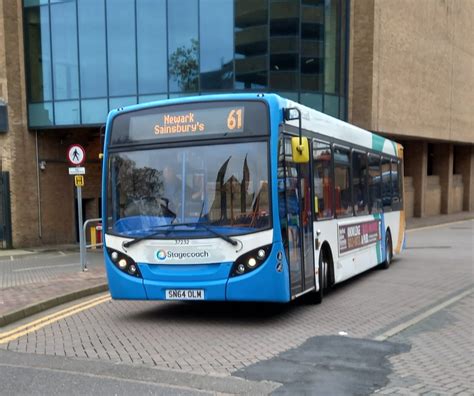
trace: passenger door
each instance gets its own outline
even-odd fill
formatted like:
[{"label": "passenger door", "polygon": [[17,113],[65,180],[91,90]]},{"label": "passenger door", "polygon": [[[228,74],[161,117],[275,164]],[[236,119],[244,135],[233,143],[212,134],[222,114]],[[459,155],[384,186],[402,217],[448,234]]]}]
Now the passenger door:
[{"label": "passenger door", "polygon": [[315,286],[314,264],[313,229],[311,178],[310,163],[298,164],[293,162],[291,154],[291,142],[289,137],[285,137],[280,145],[279,172],[279,194],[280,216],[282,227],[282,233],[290,271],[290,285],[292,298]]}]

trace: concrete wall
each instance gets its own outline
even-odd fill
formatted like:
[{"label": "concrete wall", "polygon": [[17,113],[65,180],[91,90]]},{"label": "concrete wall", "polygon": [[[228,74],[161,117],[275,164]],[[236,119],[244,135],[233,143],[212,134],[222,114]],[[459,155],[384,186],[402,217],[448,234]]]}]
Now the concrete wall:
[{"label": "concrete wall", "polygon": [[425,187],[426,191],[424,196],[425,200],[425,205],[424,216],[428,216],[439,215],[441,212],[441,197],[442,193],[441,189],[439,176],[427,176],[426,186]]},{"label": "concrete wall", "polygon": [[413,183],[413,178],[408,176],[404,178],[404,202],[405,214],[406,218],[410,218],[414,216],[414,207],[415,191]]},{"label": "concrete wall", "polygon": [[474,99],[474,0],[352,0],[352,14],[350,71],[349,116],[350,121],[365,128],[393,135],[474,143],[474,112],[472,106]]},{"label": "concrete wall", "polygon": [[451,194],[452,194],[451,199],[451,211],[452,213],[461,212],[463,209],[463,197],[464,191],[462,179],[462,175],[453,175],[453,186]]}]

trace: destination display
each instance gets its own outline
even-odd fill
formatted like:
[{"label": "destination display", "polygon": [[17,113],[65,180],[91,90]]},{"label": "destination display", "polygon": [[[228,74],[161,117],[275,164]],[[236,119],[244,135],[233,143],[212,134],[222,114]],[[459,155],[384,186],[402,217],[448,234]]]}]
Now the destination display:
[{"label": "destination display", "polygon": [[339,225],[339,253],[342,254],[347,252],[353,250],[373,244],[381,240],[381,220],[374,220],[366,222],[355,223],[344,225]]},{"label": "destination display", "polygon": [[201,102],[151,108],[127,113],[117,116],[113,122],[111,144],[117,144],[159,139],[186,139],[213,137],[213,135],[236,136],[252,134],[268,134],[267,110],[265,104],[260,102]]},{"label": "destination display", "polygon": [[244,107],[230,107],[228,108],[216,108],[191,111],[177,112],[168,112],[154,115],[140,116],[131,118],[130,127],[132,131],[145,128],[152,128],[151,130],[156,135],[192,134],[201,133],[243,132],[244,119]]}]

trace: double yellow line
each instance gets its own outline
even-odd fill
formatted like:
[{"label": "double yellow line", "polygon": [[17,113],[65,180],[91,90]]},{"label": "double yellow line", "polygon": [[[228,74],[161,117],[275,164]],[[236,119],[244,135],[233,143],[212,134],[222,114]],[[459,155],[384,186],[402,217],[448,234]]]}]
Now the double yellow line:
[{"label": "double yellow line", "polygon": [[72,306],[62,310],[17,327],[9,331],[0,334],[0,344],[8,343],[18,338],[42,328],[52,323],[93,307],[111,300],[110,294],[107,294]]}]

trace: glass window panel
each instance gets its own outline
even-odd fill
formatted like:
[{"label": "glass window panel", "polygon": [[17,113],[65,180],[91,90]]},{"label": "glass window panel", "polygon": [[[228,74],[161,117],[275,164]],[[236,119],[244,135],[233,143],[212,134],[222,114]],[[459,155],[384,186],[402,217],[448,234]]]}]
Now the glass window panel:
[{"label": "glass window panel", "polygon": [[346,98],[344,97],[340,97],[339,108],[339,116],[338,118],[342,120],[346,120]]},{"label": "glass window panel", "polygon": [[335,77],[338,79],[338,93],[341,97],[346,95],[345,91],[347,78],[346,73],[347,63],[347,47],[346,49],[347,44],[346,37],[347,33],[348,23],[347,17],[348,17],[347,11],[348,1],[340,0],[340,13],[339,52],[339,58],[338,62],[339,66],[339,75]]},{"label": "glass window panel", "polygon": [[301,57],[300,61],[301,79],[301,90],[323,91],[324,53],[324,9],[320,2],[311,2],[303,5],[301,27]]},{"label": "glass window panel", "polygon": [[325,92],[334,93],[338,93],[339,58],[339,40],[338,36],[339,24],[339,0],[326,1],[325,12],[325,71],[324,69],[325,77]]},{"label": "glass window panel", "polygon": [[25,21],[26,60],[28,71],[30,100],[38,102],[45,100],[52,100],[52,80],[50,39],[49,22],[49,11],[47,6],[37,7],[27,8],[24,13]]},{"label": "glass window panel", "polygon": [[108,110],[107,99],[98,99],[82,100],[81,102],[82,120],[82,124],[99,124],[105,123],[108,114]]},{"label": "glass window panel", "polygon": [[353,216],[351,189],[350,174],[350,161],[349,163],[350,154],[349,150],[338,147],[334,147],[335,175],[335,194],[336,214],[338,217]]},{"label": "glass window panel", "polygon": [[80,122],[79,101],[75,100],[76,101],[63,101],[54,103],[55,111],[55,125],[72,125],[79,124]]},{"label": "glass window panel", "polygon": [[41,5],[46,5],[48,4],[48,0],[24,0],[24,6],[25,8],[29,7],[33,7]]},{"label": "glass window panel", "polygon": [[331,171],[332,167],[331,156],[332,158],[331,147],[328,143],[315,142],[313,146],[313,164],[314,186],[314,201],[316,217],[319,219],[329,218],[333,216],[333,184]]},{"label": "glass window panel", "polygon": [[167,46],[166,39],[167,35],[166,14],[166,0],[141,0],[137,2],[137,18],[138,22],[137,29],[138,75],[139,91],[140,94],[148,94],[167,91]]},{"label": "glass window panel", "polygon": [[135,49],[135,12],[134,1],[128,0],[107,0],[107,33],[108,51],[109,95],[114,96],[129,95],[136,94],[136,56]]},{"label": "glass window panel", "polygon": [[354,208],[357,215],[368,214],[369,204],[368,205],[367,186],[366,180],[367,174],[367,155],[353,150],[352,157],[352,174],[353,196]]},{"label": "glass window panel", "polygon": [[270,86],[274,89],[298,90],[298,73],[289,71],[271,71],[270,76]]},{"label": "glass window panel", "polygon": [[276,93],[284,98],[286,98],[293,101],[298,102],[299,100],[298,96],[299,96],[297,92],[290,92],[278,91],[280,92],[276,92]]},{"label": "glass window panel", "polygon": [[53,64],[54,100],[71,99],[78,98],[79,94],[77,39],[76,12],[76,6],[74,1],[70,1],[51,5],[51,28],[52,42]]},{"label": "glass window panel", "polygon": [[316,110],[321,111],[322,111],[322,95],[318,94],[305,93],[301,93],[301,97],[300,99],[301,103]]},{"label": "glass window panel", "polygon": [[169,98],[176,98],[189,97],[197,95],[194,93],[188,93],[190,94],[182,93],[172,93],[174,94],[169,94]]},{"label": "glass window panel", "polygon": [[124,107],[132,105],[137,104],[137,97],[135,96],[131,96],[129,97],[109,98],[109,108],[110,110],[122,107]]},{"label": "glass window panel", "polygon": [[369,199],[370,213],[380,213],[382,209],[381,188],[381,175],[380,156],[370,154],[368,157],[368,167],[369,165],[368,173]]},{"label": "glass window panel", "polygon": [[233,0],[200,0],[200,78],[201,90],[208,90],[229,89],[233,89],[233,53],[234,47],[233,38]]},{"label": "glass window panel", "polygon": [[268,2],[265,0],[256,0],[251,2],[247,0],[235,0],[234,38],[235,46],[235,52],[236,88],[241,89],[262,89],[267,87],[268,83],[268,58],[267,54],[268,50]]},{"label": "glass window panel", "polygon": [[197,0],[174,0],[168,3],[168,36],[169,60],[168,64],[169,68],[169,90],[172,92],[187,92],[198,91],[199,58],[198,27],[198,4]]},{"label": "glass window panel", "polygon": [[391,208],[392,198],[392,190],[390,172],[391,171],[390,160],[386,158],[382,158],[382,202],[384,211]]},{"label": "glass window panel", "polygon": [[299,90],[299,75],[298,71],[299,67],[299,39],[299,3],[291,0],[278,0],[270,2],[270,33],[271,37],[270,48],[271,53],[270,58],[270,87],[274,89]]},{"label": "glass window panel", "polygon": [[325,95],[324,110],[325,113],[334,117],[338,117],[339,115],[339,97],[331,95]]},{"label": "glass window panel", "polygon": [[29,123],[30,127],[49,126],[53,125],[53,106],[51,102],[47,103],[39,103],[29,104],[28,108],[29,110]]},{"label": "glass window panel", "polygon": [[166,94],[162,94],[158,95],[143,95],[139,96],[139,103],[145,103],[155,101],[164,100],[168,98],[168,95]]},{"label": "glass window panel", "polygon": [[80,66],[81,98],[87,98],[102,97],[107,96],[107,76],[106,55],[105,22],[105,9],[104,0],[78,0],[79,43],[80,59]]}]

